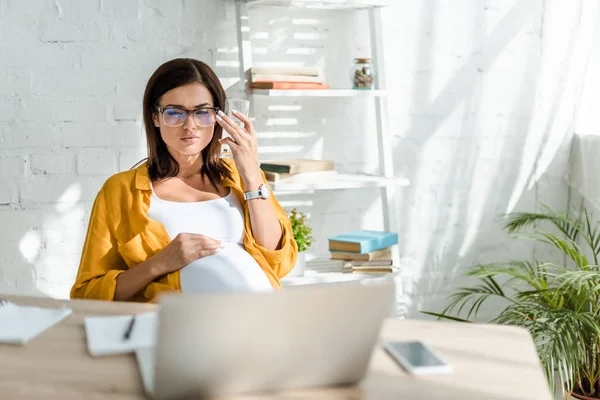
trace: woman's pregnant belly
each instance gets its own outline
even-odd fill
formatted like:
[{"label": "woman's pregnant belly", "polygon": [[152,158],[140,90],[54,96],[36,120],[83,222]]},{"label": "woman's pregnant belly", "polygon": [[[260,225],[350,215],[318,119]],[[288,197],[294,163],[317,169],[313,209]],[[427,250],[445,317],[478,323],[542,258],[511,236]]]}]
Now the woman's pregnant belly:
[{"label": "woman's pregnant belly", "polygon": [[273,290],[271,283],[260,266],[255,260],[241,245],[230,243],[216,254],[198,259],[181,269],[180,276],[182,292],[187,293],[216,292],[255,291],[269,291]]}]

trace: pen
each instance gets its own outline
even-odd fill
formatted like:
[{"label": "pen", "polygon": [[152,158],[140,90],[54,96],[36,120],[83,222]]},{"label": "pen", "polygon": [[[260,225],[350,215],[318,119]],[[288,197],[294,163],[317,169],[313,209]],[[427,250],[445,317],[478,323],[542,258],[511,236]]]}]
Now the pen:
[{"label": "pen", "polygon": [[124,341],[129,339],[131,335],[134,326],[135,320],[135,315],[132,316],[126,331],[125,332],[123,338]]}]

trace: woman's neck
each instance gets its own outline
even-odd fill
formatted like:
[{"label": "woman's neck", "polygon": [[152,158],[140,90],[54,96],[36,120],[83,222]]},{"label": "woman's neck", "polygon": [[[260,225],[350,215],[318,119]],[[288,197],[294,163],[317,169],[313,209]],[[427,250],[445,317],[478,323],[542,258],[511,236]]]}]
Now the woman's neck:
[{"label": "woman's neck", "polygon": [[199,174],[203,164],[202,155],[198,154],[199,155],[190,156],[174,155],[174,157],[177,162],[179,166],[179,172],[177,176],[184,179],[191,177],[195,175]]}]

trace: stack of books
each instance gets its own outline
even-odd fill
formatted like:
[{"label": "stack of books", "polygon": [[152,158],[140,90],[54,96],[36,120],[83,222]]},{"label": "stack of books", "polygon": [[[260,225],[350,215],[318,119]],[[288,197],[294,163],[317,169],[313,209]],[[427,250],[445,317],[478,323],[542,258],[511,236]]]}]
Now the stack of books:
[{"label": "stack of books", "polygon": [[272,183],[287,183],[307,181],[308,180],[313,182],[320,179],[329,179],[336,175],[336,171],[333,170],[334,166],[334,162],[329,160],[293,159],[291,160],[284,160],[264,162],[259,165],[263,171],[267,180]]},{"label": "stack of books", "polygon": [[321,90],[331,88],[328,84],[324,83],[322,74],[320,69],[316,67],[253,67],[251,70],[251,89],[282,90]]},{"label": "stack of books", "polygon": [[398,244],[398,234],[393,232],[376,231],[368,230],[361,230],[328,238],[330,254],[332,260],[344,260],[343,270],[346,272],[352,272],[385,273],[394,271],[391,250],[391,246]]}]

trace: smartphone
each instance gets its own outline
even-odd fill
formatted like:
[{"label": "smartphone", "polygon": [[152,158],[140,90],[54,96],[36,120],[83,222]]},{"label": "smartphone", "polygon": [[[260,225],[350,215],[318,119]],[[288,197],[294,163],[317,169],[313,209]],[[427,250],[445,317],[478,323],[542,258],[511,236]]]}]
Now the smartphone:
[{"label": "smartphone", "polygon": [[453,366],[443,360],[422,342],[416,341],[395,341],[384,343],[383,347],[396,362],[408,372],[415,375],[421,375],[443,373],[449,373],[453,371]]}]

